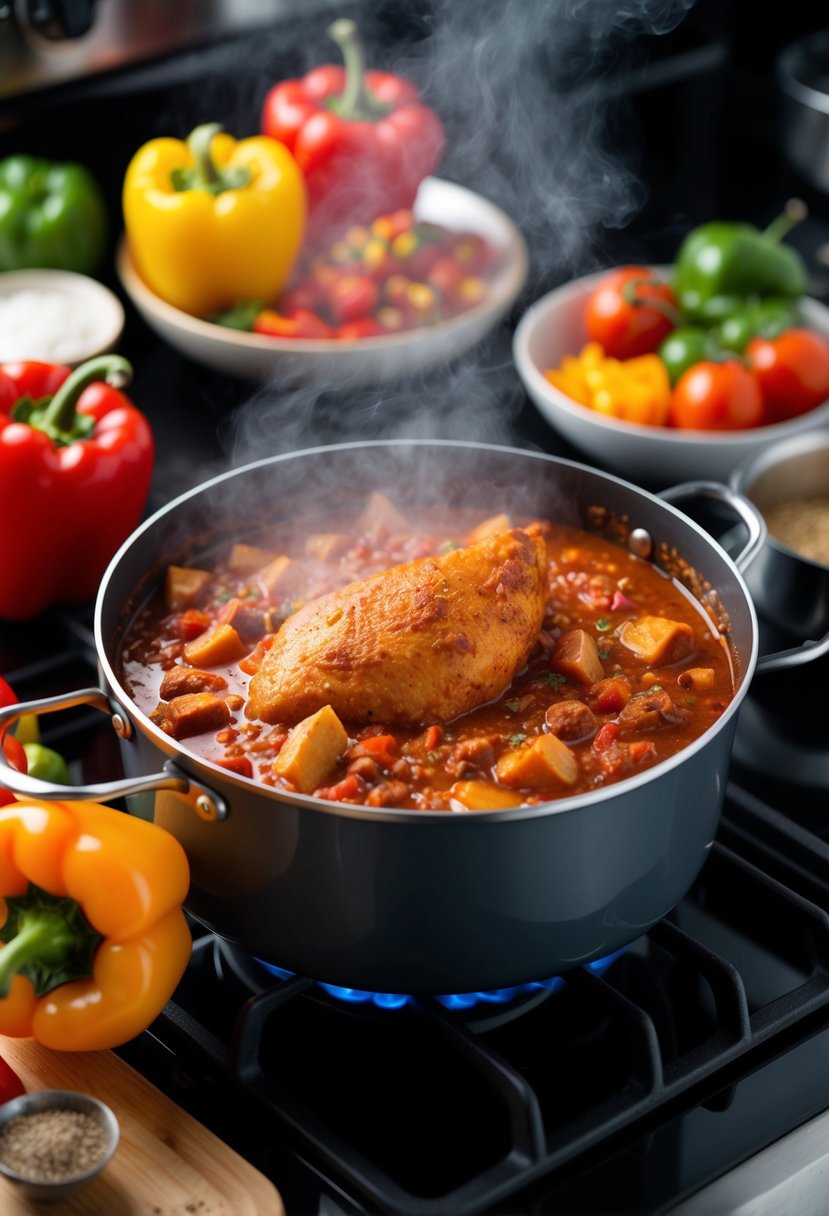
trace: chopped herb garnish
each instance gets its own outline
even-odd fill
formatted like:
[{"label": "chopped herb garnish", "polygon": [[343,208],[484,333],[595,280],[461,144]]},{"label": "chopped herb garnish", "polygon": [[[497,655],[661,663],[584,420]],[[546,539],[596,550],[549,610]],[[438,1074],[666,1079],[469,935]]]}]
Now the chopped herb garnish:
[{"label": "chopped herb garnish", "polygon": [[426,753],[426,758],[429,763],[436,763],[438,759],[438,756],[436,752],[432,750]]},{"label": "chopped herb garnish", "polygon": [[441,543],[439,547],[439,552],[447,552],[461,548],[460,542],[450,539]]},{"label": "chopped herb garnish", "polygon": [[551,672],[546,672],[542,678],[553,688],[558,688],[566,683],[566,678],[563,674]]},{"label": "chopped herb garnish", "polygon": [[517,699],[513,699],[506,702],[506,707],[513,713],[517,713],[519,709],[519,702]]},{"label": "chopped herb garnish", "polygon": [[525,733],[521,732],[517,732],[510,737],[510,745],[513,747],[518,747],[527,737]]},{"label": "chopped herb garnish", "polygon": [[602,660],[607,659],[611,653],[612,647],[610,643],[604,640],[597,648],[599,656]]},{"label": "chopped herb garnish", "polygon": [[654,692],[663,690],[663,686],[657,683],[652,685],[648,691]]},{"label": "chopped herb garnish", "polygon": [[602,616],[597,619],[595,623],[596,629],[600,632],[608,632],[612,627],[612,622],[609,618]]}]

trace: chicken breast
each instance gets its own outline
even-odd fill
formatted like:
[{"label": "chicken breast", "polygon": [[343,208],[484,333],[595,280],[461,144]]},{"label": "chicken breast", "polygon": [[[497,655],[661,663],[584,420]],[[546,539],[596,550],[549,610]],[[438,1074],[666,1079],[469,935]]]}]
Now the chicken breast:
[{"label": "chicken breast", "polygon": [[295,723],[328,704],[345,722],[414,725],[449,721],[498,696],[525,664],[541,628],[548,585],[546,551],[542,538],[514,528],[440,556],[412,561],[309,602],[283,624],[249,687],[247,716],[270,723]]}]

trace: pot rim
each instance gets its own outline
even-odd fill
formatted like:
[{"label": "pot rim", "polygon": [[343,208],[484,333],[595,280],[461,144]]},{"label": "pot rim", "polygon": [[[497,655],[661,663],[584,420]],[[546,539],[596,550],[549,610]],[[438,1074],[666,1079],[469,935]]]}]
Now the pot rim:
[{"label": "pot rim", "polygon": [[802,77],[801,73],[810,53],[829,50],[829,30],[819,30],[810,33],[790,44],[779,54],[777,65],[777,71],[781,87],[790,98],[811,110],[829,116],[829,94],[806,82]]},{"label": "pot rim", "polygon": [[[737,713],[748,691],[757,662],[759,647],[758,623],[752,599],[738,566],[705,530],[669,503],[618,476],[569,459],[534,450],[462,440],[414,439],[353,441],[313,447],[271,456],[226,471],[198,484],[163,506],[133,531],[114,555],[102,578],[95,604],[94,635],[99,664],[107,685],[127,711],[133,724],[185,772],[192,770],[206,786],[230,786],[249,796],[254,792],[278,803],[337,817],[404,824],[424,823],[511,822],[574,812],[615,797],[624,796],[675,769],[705,747]],[[144,715],[116,677],[103,636],[103,609],[110,580],[136,540],[192,498],[233,478],[242,477],[258,468],[302,458],[358,448],[463,448],[523,457],[555,465],[565,465],[633,491],[650,505],[679,518],[684,526],[699,536],[729,568],[743,596],[751,627],[751,652],[744,660],[744,675],[726,710],[703,734],[670,757],[639,774],[586,793],[529,806],[497,810],[454,812],[375,807],[325,801],[310,795],[279,790],[237,775],[182,747]]]},{"label": "pot rim", "polygon": [[[817,450],[825,449],[829,457],[829,428],[819,427],[787,438],[771,445],[745,459],[734,469],[729,480],[730,487],[756,505],[752,491],[758,479],[771,469],[786,462],[792,457],[813,453]],[[829,565],[800,554],[768,531],[764,541],[771,549],[792,560],[802,563],[817,575],[826,575],[829,570]]]}]

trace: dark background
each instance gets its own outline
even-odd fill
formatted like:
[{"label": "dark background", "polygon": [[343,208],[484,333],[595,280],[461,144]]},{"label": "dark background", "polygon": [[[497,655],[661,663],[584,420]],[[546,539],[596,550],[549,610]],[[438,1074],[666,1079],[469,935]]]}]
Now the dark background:
[{"label": "dark background", "polygon": [[763,225],[793,193],[807,199],[811,216],[790,238],[809,257],[818,296],[826,290],[816,253],[829,231],[829,199],[810,189],[785,162],[779,147],[780,100],[773,70],[780,48],[819,24],[818,6],[801,3],[762,9],[748,0],[698,0],[683,16],[683,0],[630,0],[626,3],[444,0],[378,4],[297,3],[284,20],[243,33],[0,101],[0,156],[19,151],[86,163],[104,187],[110,214],[110,244],[98,275],[123,296],[114,271],[114,250],[121,233],[120,188],[130,156],[147,139],[164,133],[184,137],[196,123],[219,118],[237,138],[256,132],[262,100],[271,83],[335,57],[325,31],[333,15],[353,14],[365,32],[370,65],[398,67],[417,80],[445,123],[448,144],[440,175],[480,190],[513,214],[528,240],[532,262],[529,280],[514,310],[489,340],[450,370],[388,389],[344,393],[332,386],[299,395],[223,377],[164,347],[130,308],[121,349],[135,364],[134,400],[149,415],[159,443],[150,508],[217,470],[269,452],[347,438],[433,434],[533,444],[557,453],[568,450],[528,403],[510,361],[510,338],[518,316],[536,296],[573,275],[621,261],[669,261],[687,229],[711,217],[744,218]]}]

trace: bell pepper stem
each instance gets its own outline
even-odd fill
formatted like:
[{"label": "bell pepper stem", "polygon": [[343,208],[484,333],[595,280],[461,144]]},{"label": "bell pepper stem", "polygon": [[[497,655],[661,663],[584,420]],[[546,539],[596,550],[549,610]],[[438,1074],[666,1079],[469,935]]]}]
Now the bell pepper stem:
[{"label": "bell pepper stem", "polygon": [[122,388],[132,380],[132,365],[120,355],[104,355],[88,361],[75,369],[56,393],[37,421],[38,428],[48,433],[71,433],[75,421],[77,401],[84,390],[91,383],[102,380],[114,387]]},{"label": "bell pepper stem", "polygon": [[762,233],[764,239],[773,243],[778,243],[793,227],[804,219],[808,213],[808,209],[803,201],[799,199],[789,199],[782,214],[775,218]]},{"label": "bell pepper stem", "polygon": [[220,169],[212,155],[212,141],[223,129],[219,123],[204,123],[195,128],[187,138],[187,147],[194,163],[190,166],[177,166],[171,170],[171,184],[176,192],[200,190],[216,196],[227,190],[242,189],[251,183],[251,170],[244,164],[229,164]]},{"label": "bell pepper stem", "polygon": [[336,42],[343,57],[346,76],[345,88],[340,100],[339,111],[342,117],[354,120],[367,106],[364,77],[365,65],[363,50],[356,23],[349,18],[341,18],[331,24],[327,31],[332,40]]},{"label": "bell pepper stem", "polygon": [[8,996],[14,976],[26,965],[39,964],[49,967],[63,964],[74,945],[74,935],[65,919],[58,911],[47,908],[35,908],[21,916],[19,931],[0,951],[0,998]]},{"label": "bell pepper stem", "polygon": [[223,129],[220,123],[205,123],[195,128],[188,137],[187,146],[195,162],[197,175],[208,187],[218,185],[221,181],[221,176],[211,154],[211,147],[213,139]]}]

